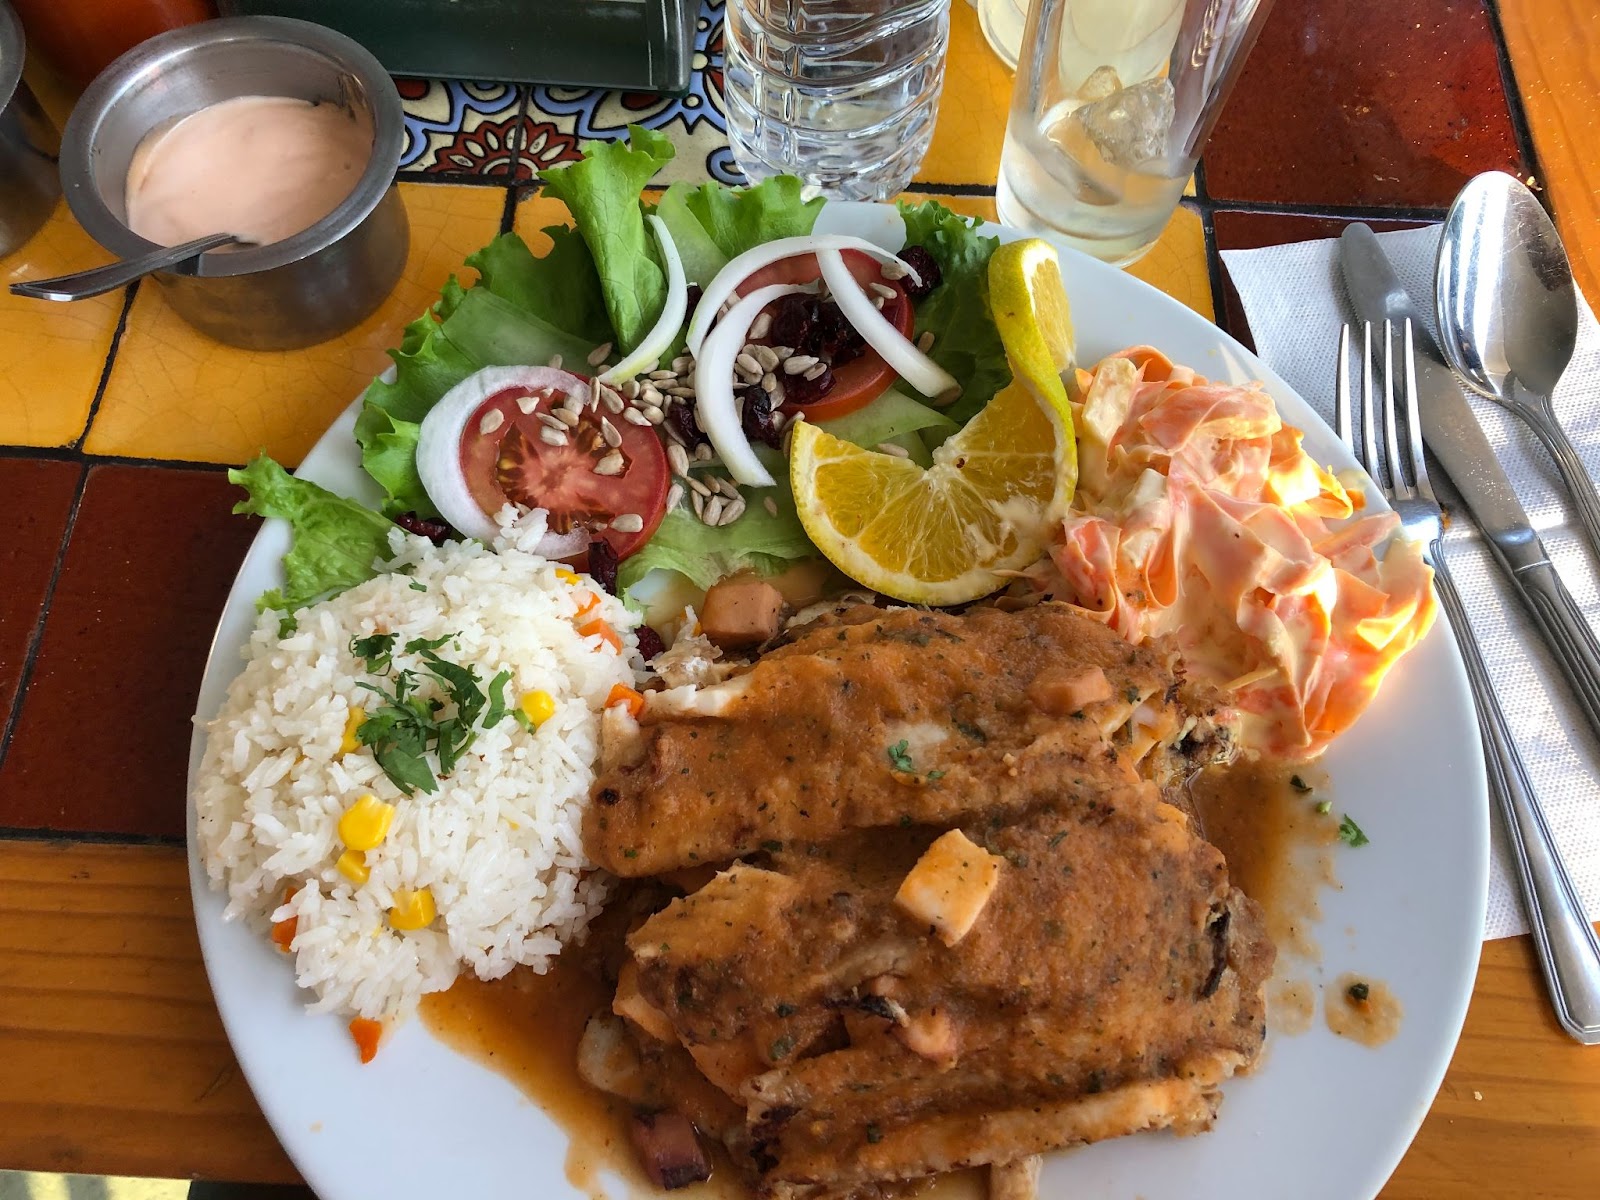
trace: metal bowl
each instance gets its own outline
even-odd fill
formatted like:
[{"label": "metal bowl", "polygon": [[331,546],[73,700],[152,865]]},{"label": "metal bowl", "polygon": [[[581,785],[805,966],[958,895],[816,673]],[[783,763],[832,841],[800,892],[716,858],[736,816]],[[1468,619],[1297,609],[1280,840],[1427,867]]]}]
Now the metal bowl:
[{"label": "metal bowl", "polygon": [[209,105],[246,95],[286,96],[347,107],[370,122],[373,132],[372,155],[353,192],[323,219],[294,236],[259,247],[205,254],[185,270],[155,274],[171,306],[195,327],[224,343],[254,349],[291,349],[327,340],[353,327],[378,307],[399,279],[409,245],[408,222],[393,179],[404,141],[401,103],[395,85],[374,57],[351,39],[316,24],[285,18],[254,16],[213,20],[170,31],[138,45],[109,66],[82,96],[63,132],[60,171],[68,205],[94,239],[119,258],[135,257],[158,248],[126,226],[125,185],[133,153],[148,134]]},{"label": "metal bowl", "polygon": [[55,164],[57,144],[56,131],[21,78],[25,54],[25,42],[21,25],[8,3],[0,0],[0,257],[6,256],[26,242],[47,220],[61,191]]}]

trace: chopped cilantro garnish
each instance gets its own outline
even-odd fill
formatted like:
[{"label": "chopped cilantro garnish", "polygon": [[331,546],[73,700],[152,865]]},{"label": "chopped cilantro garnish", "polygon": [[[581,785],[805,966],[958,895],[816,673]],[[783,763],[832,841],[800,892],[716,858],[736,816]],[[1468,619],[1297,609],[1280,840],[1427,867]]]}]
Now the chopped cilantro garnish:
[{"label": "chopped cilantro garnish", "polygon": [[1370,993],[1369,985],[1364,982],[1357,982],[1350,985],[1347,990],[1347,994],[1351,1001],[1362,1004],[1368,1000]]},{"label": "chopped cilantro garnish", "polygon": [[926,773],[925,779],[931,782],[935,782],[943,778],[945,774],[945,770],[933,770]]},{"label": "chopped cilantro garnish", "polygon": [[775,1009],[775,1014],[780,1018],[786,1018],[791,1016],[797,1011],[794,1006],[787,1003],[779,1003]]},{"label": "chopped cilantro garnish", "polygon": [[408,585],[411,590],[424,593],[428,590],[426,585],[413,579]]},{"label": "chopped cilantro garnish", "polygon": [[1339,828],[1339,837],[1348,845],[1353,848],[1365,845],[1371,842],[1369,838],[1348,814],[1343,814],[1341,820]]},{"label": "chopped cilantro garnish", "polygon": [[387,673],[391,667],[393,648],[397,637],[393,634],[375,634],[364,638],[354,638],[350,644],[351,655],[365,660],[367,673],[378,675]]},{"label": "chopped cilantro garnish", "polygon": [[906,739],[902,740],[887,748],[887,754],[893,770],[911,773],[915,770],[913,761],[908,751],[909,743]]},{"label": "chopped cilantro garnish", "polygon": [[882,1133],[878,1126],[874,1123],[869,1123],[866,1127],[866,1137],[869,1144],[878,1144],[882,1139]]},{"label": "chopped cilantro garnish", "polygon": [[1315,806],[1315,811],[1320,815],[1328,815],[1331,811],[1331,801],[1326,799],[1318,802]]},{"label": "chopped cilantro garnish", "polygon": [[769,1057],[774,1061],[780,1061],[788,1055],[794,1048],[794,1039],[787,1035],[783,1035],[773,1041],[769,1049]]},{"label": "chopped cilantro garnish", "polygon": [[280,620],[278,628],[278,637],[281,639],[287,638],[297,631],[298,625],[297,619],[291,615],[284,615]]},{"label": "chopped cilantro garnish", "polygon": [[1312,790],[1311,786],[1304,781],[1300,775],[1296,774],[1290,777],[1289,782],[1292,787],[1297,791],[1301,793],[1308,793]]}]

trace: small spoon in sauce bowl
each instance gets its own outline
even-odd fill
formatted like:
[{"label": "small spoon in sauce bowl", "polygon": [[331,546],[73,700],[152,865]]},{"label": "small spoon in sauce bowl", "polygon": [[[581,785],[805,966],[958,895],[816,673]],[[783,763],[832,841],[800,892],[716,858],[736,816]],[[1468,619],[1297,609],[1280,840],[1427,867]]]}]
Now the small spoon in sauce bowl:
[{"label": "small spoon in sauce bowl", "polygon": [[255,243],[228,233],[210,235],[170,247],[163,247],[141,256],[125,259],[83,271],[58,277],[10,284],[11,294],[32,298],[64,302],[89,298],[123,287],[152,272],[180,268],[207,252],[231,245],[250,246]]}]

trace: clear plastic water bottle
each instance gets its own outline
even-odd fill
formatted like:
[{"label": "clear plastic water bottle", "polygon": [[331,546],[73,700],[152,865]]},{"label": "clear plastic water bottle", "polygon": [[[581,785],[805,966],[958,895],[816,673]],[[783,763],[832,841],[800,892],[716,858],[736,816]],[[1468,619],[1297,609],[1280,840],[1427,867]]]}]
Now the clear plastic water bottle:
[{"label": "clear plastic water bottle", "polygon": [[780,173],[796,174],[834,198],[881,199],[904,190],[926,154],[936,118],[948,42],[950,0],[727,0],[725,11],[725,91],[730,142],[737,164],[752,180]]}]

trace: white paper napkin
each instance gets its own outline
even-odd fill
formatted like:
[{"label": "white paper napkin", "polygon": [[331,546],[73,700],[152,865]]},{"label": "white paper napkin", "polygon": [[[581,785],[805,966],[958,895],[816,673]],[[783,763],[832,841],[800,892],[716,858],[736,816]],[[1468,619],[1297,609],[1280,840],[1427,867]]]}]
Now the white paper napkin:
[{"label": "white paper napkin", "polygon": [[[1447,555],[1503,707],[1568,866],[1593,919],[1600,917],[1600,746],[1587,729],[1549,653],[1489,555],[1464,509],[1446,502],[1458,516],[1448,536]],[[1354,319],[1346,307],[1335,239],[1221,254],[1240,294],[1260,356],[1330,422],[1333,410],[1334,351],[1339,323]],[[1469,400],[1566,584],[1593,627],[1600,615],[1597,564],[1569,516],[1565,491],[1552,462],[1526,426],[1493,403],[1473,396]],[[1581,304],[1578,349],[1554,396],[1555,409],[1592,477],[1600,478],[1600,328],[1586,305]],[[1439,226],[1379,234],[1396,271],[1430,328],[1434,328],[1432,280]],[[1496,938],[1528,930],[1496,813],[1485,937]],[[1429,472],[1437,486],[1443,472]]]}]

